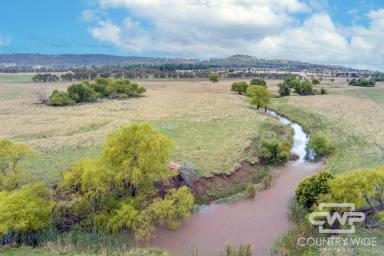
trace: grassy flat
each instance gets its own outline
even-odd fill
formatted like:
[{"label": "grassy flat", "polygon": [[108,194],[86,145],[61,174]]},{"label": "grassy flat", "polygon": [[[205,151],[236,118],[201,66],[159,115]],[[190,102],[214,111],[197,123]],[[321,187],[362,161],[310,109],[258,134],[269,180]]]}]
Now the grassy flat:
[{"label": "grassy flat", "polygon": [[55,89],[65,90],[69,83],[18,83],[0,82],[0,137],[7,137],[33,145],[40,153],[36,158],[26,162],[30,175],[30,180],[44,180],[50,183],[57,181],[61,172],[76,160],[84,156],[93,156],[97,154],[103,141],[108,133],[119,126],[135,122],[148,122],[174,140],[175,146],[171,160],[177,162],[190,161],[198,170],[199,174],[204,175],[214,171],[229,172],[245,159],[255,160],[256,156],[245,152],[246,148],[255,140],[270,133],[280,134],[282,127],[277,121],[251,108],[247,98],[230,92],[230,85],[233,81],[222,81],[215,84],[205,81],[163,81],[138,81],[148,89],[144,97],[121,100],[105,100],[101,102],[67,107],[53,107],[36,104],[37,99],[34,94],[37,91],[45,90],[48,94]]}]

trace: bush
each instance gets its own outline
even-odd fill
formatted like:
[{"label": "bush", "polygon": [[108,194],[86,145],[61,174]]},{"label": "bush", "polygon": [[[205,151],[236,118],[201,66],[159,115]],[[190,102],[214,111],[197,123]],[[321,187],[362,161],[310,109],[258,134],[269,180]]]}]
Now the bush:
[{"label": "bush", "polygon": [[250,183],[246,185],[245,191],[244,193],[246,198],[251,199],[253,199],[254,198],[257,191],[257,188],[255,184],[251,183]]},{"label": "bush", "polygon": [[224,256],[252,256],[252,248],[250,244],[240,244],[237,249],[236,247],[230,245],[226,245],[224,251]]},{"label": "bush", "polygon": [[300,223],[303,221],[303,217],[307,215],[309,212],[307,208],[306,208],[295,199],[297,198],[292,198],[289,205],[289,219],[294,222],[296,223]]},{"label": "bush", "polygon": [[332,147],[329,143],[328,137],[325,134],[318,132],[316,133],[310,137],[307,147],[307,151],[308,157],[311,160],[318,159],[331,153],[333,148]]},{"label": "bush", "polygon": [[250,82],[250,85],[257,85],[264,86],[266,87],[267,85],[265,80],[261,78],[254,78],[256,79],[252,79]]},{"label": "bush", "polygon": [[213,82],[214,83],[218,82],[219,80],[219,75],[216,73],[210,73],[208,77],[209,81]]},{"label": "bush", "polygon": [[280,164],[287,161],[289,157],[290,153],[291,144],[290,143],[286,141],[282,141],[275,139],[269,139],[271,140],[266,140],[262,141],[261,145],[261,158],[265,161],[270,164]]},{"label": "bush", "polygon": [[38,183],[39,184],[29,185],[25,186],[17,190],[10,192],[0,192],[0,236],[4,236],[10,232],[23,233],[35,232],[43,229],[49,226],[51,218],[51,211],[50,192],[46,185]]},{"label": "bush", "polygon": [[316,78],[313,78],[312,80],[312,84],[315,85],[316,85],[320,84],[320,80]]},{"label": "bush", "polygon": [[320,93],[322,95],[328,94],[327,93],[327,92],[325,88],[321,88]]},{"label": "bush", "polygon": [[48,105],[55,106],[65,106],[74,104],[75,102],[70,98],[68,93],[59,91],[58,90],[54,90],[48,101]]},{"label": "bush", "polygon": [[278,84],[279,90],[279,95],[283,97],[285,96],[289,96],[290,94],[290,88],[288,84],[286,83],[280,83]]},{"label": "bush", "polygon": [[317,201],[320,195],[328,193],[330,191],[328,182],[335,177],[328,171],[323,171],[313,175],[303,180],[297,187],[295,191],[295,198],[298,203],[305,208],[310,209]]},{"label": "bush", "polygon": [[234,82],[231,87],[231,91],[236,92],[239,94],[245,94],[247,92],[248,84],[244,81],[240,81],[242,82]]},{"label": "bush", "polygon": [[313,93],[313,87],[311,81],[304,81],[299,84],[296,84],[294,89],[297,94],[303,96],[312,95]]},{"label": "bush", "polygon": [[93,89],[88,82],[84,81],[83,82],[75,84],[72,85],[68,87],[67,91],[69,96],[73,101],[78,103],[85,102],[92,102],[96,101],[97,95],[95,91]]},{"label": "bush", "polygon": [[349,85],[354,86],[370,87],[374,87],[376,82],[374,81],[376,80],[358,79],[354,79],[356,78],[352,79],[349,83]]}]

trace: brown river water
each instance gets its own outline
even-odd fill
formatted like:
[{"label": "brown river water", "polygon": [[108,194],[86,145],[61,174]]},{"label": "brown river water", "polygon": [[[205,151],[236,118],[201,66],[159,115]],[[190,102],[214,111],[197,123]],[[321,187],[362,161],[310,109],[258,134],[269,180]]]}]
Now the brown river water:
[{"label": "brown river water", "polygon": [[184,222],[178,230],[171,230],[164,228],[160,228],[155,232],[155,237],[151,242],[151,246],[169,251],[173,256],[191,256],[193,251],[197,250],[199,256],[216,255],[223,250],[226,244],[237,245],[241,243],[248,243],[252,245],[253,255],[258,256],[268,255],[270,249],[274,242],[294,225],[288,219],[289,200],[293,197],[295,188],[302,179],[318,171],[324,167],[324,162],[313,163],[305,161],[306,147],[308,138],[301,126],[269,110],[268,114],[283,123],[292,127],[294,131],[294,142],[291,152],[300,156],[298,160],[289,162],[285,165],[277,168],[279,174],[274,180],[270,188],[257,193],[254,199],[244,199],[233,203],[213,204],[201,209]]}]

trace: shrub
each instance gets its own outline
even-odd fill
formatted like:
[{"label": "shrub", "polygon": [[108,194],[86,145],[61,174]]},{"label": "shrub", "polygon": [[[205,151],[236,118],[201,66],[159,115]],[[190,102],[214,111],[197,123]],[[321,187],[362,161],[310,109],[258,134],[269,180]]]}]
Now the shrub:
[{"label": "shrub", "polygon": [[329,143],[328,136],[322,133],[318,132],[313,135],[310,138],[307,146],[307,150],[308,158],[312,160],[317,159],[330,154],[331,153],[333,148],[332,147]]},{"label": "shrub", "polygon": [[273,179],[272,175],[269,173],[268,173],[264,176],[263,181],[264,190],[265,189],[269,189],[267,188],[271,187]]},{"label": "shrub", "polygon": [[256,185],[252,183],[248,183],[246,186],[245,191],[244,193],[246,198],[251,199],[253,199],[254,198],[257,191],[257,189]]},{"label": "shrub", "polygon": [[265,80],[261,78],[254,78],[256,79],[252,79],[250,82],[250,85],[257,85],[264,86],[266,87],[267,85]]},{"label": "shrub", "polygon": [[266,140],[262,141],[261,145],[261,158],[266,161],[270,164],[280,164],[288,160],[290,154],[290,150],[291,146],[289,142],[285,141],[281,141],[276,139],[269,139],[271,140]]},{"label": "shrub", "polygon": [[289,205],[289,219],[294,222],[297,223],[299,223],[303,221],[303,217],[306,216],[309,212],[307,208],[306,208],[295,199],[297,198],[292,198]]},{"label": "shrub", "polygon": [[95,91],[93,89],[88,82],[84,81],[83,82],[75,84],[72,85],[68,87],[67,91],[70,98],[74,101],[78,103],[83,102],[92,102],[96,101],[96,97],[97,95]]},{"label": "shrub", "polygon": [[370,87],[374,87],[376,82],[374,81],[376,80],[358,79],[354,79],[356,78],[352,79],[349,83],[349,85],[354,86]]},{"label": "shrub", "polygon": [[288,84],[284,83],[280,83],[278,84],[279,90],[279,95],[283,97],[285,96],[289,96],[290,94],[290,88]]},{"label": "shrub", "polygon": [[75,103],[69,96],[69,94],[65,92],[57,91],[59,90],[54,90],[48,101],[48,105],[55,106],[62,106],[71,105]]},{"label": "shrub", "polygon": [[236,247],[230,245],[226,245],[224,251],[224,256],[252,256],[252,248],[250,244],[240,244],[237,249]]},{"label": "shrub", "polygon": [[208,77],[209,81],[213,82],[214,83],[218,82],[219,80],[219,75],[216,73],[210,73]]},{"label": "shrub", "polygon": [[322,95],[323,95],[327,94],[327,90],[325,88],[321,88],[320,93]]},{"label": "shrub", "polygon": [[316,78],[313,78],[312,80],[312,84],[315,85],[316,85],[320,84],[320,80]]},{"label": "shrub", "polygon": [[248,84],[244,81],[240,81],[242,82],[234,82],[231,87],[231,91],[236,92],[239,94],[245,94],[247,92]]},{"label": "shrub", "polygon": [[25,186],[17,190],[10,192],[0,192],[0,236],[4,236],[10,232],[27,233],[41,230],[45,228],[50,224],[51,216],[50,190],[43,184],[37,183],[39,184],[29,185]]},{"label": "shrub", "polygon": [[302,181],[297,187],[295,191],[295,198],[298,203],[305,208],[310,209],[312,205],[316,203],[320,195],[328,193],[330,191],[328,182],[335,177],[328,171],[322,171],[307,178]]},{"label": "shrub", "polygon": [[299,84],[296,84],[294,89],[297,94],[303,96],[312,95],[313,93],[313,87],[311,81],[304,81]]}]

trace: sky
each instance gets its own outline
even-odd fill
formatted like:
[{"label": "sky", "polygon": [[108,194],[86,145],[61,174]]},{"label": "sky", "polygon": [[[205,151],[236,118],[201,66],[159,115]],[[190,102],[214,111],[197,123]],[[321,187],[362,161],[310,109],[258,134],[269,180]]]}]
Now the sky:
[{"label": "sky", "polygon": [[246,54],[262,58],[299,60],[313,63],[334,64],[384,71],[384,0],[218,0],[59,0],[1,0],[0,5],[0,53],[47,53],[52,54],[75,53],[99,53],[129,56],[157,56],[207,59],[225,57],[235,54]]}]

